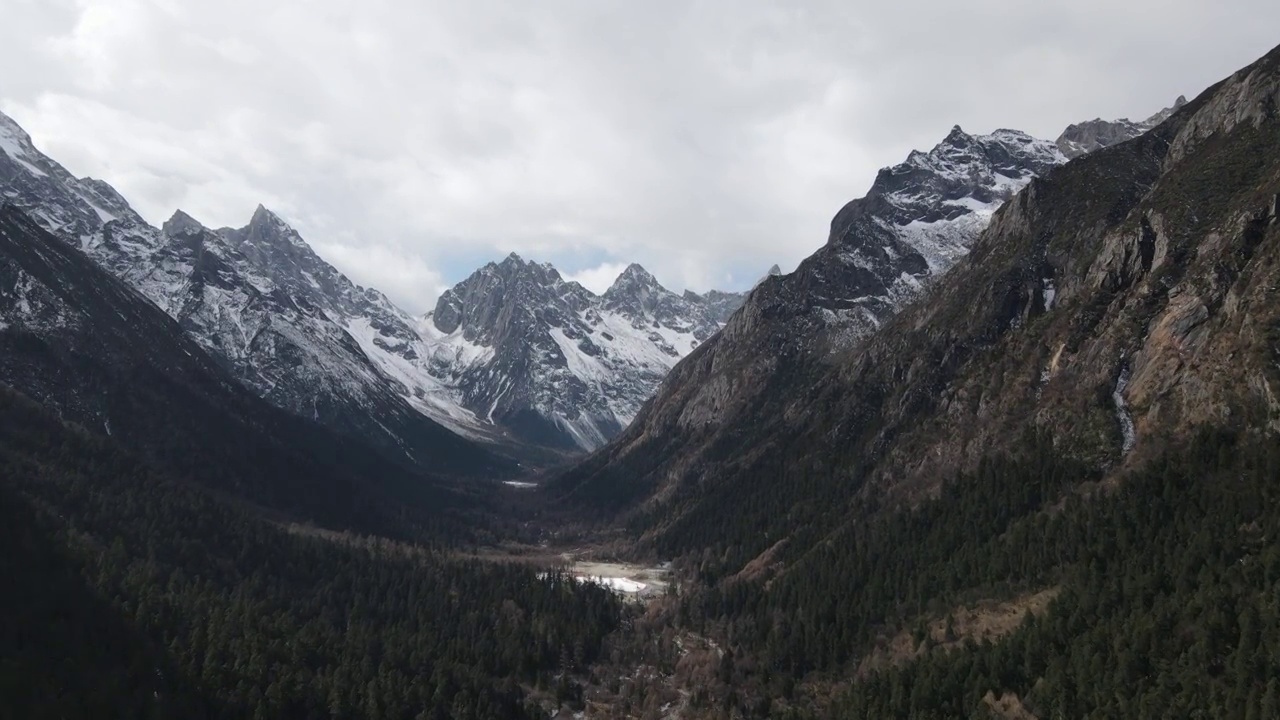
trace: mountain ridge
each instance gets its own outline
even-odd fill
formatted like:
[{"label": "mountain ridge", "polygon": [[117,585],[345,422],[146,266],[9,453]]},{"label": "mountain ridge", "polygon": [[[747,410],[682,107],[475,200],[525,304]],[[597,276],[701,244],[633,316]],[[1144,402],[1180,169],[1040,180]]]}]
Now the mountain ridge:
[{"label": "mountain ridge", "polygon": [[[662,610],[675,632],[705,638],[733,660],[691,683],[713,696],[707,716],[736,707],[762,707],[761,717],[1152,717],[1274,713],[1279,697],[1274,679],[1280,624],[1270,608],[1276,590],[1280,413],[1280,57],[1279,48],[1206,90],[1140,136],[1091,151],[1036,177],[999,208],[963,258],[859,342],[829,351],[778,331],[789,308],[814,299],[802,283],[777,279],[761,286],[721,335],[742,334],[751,344],[708,343],[679,366],[630,432],[545,486],[548,497],[602,517],[600,534],[640,558],[669,560],[681,575],[682,595]],[[866,233],[850,239],[859,247],[894,248]],[[1218,666],[1197,660],[1214,644]],[[1046,608],[1032,607],[1031,598],[1052,596]],[[1217,625],[1205,613],[1228,606]]]},{"label": "mountain ridge", "polygon": [[[1122,468],[1150,457],[1152,435],[1177,443],[1200,421],[1221,422],[1232,415],[1273,416],[1279,408],[1265,360],[1270,313],[1258,302],[1271,275],[1280,179],[1273,164],[1280,80],[1280,47],[1253,65],[1210,88],[1143,135],[1078,158],[1034,179],[998,211],[965,258],[867,340],[832,352],[814,352],[770,323],[791,295],[812,299],[810,287],[776,280],[763,286],[727,325],[720,347],[707,347],[677,368],[645,415],[620,439],[553,481],[548,491],[570,501],[629,512],[654,541],[708,514],[713,496],[727,513],[737,502],[730,478],[821,478],[857,498],[893,497],[906,503],[933,494],[950,473],[973,470],[992,453],[1014,449],[1028,431],[1046,433],[1065,458],[1095,467]],[[1242,371],[1248,382],[1231,384]],[[762,388],[745,397],[743,387]]]},{"label": "mountain ridge", "polygon": [[[1068,162],[1058,145],[1006,129],[974,137],[956,126],[929,152],[913,151],[902,164],[881,170],[866,196],[847,203],[832,219],[829,241],[790,275],[765,279],[712,344],[676,367],[645,411],[618,440],[552,480],[547,491],[568,501],[633,510],[636,501],[659,508],[709,473],[725,473],[724,463],[749,465],[765,458],[768,432],[744,429],[743,424],[755,421],[760,427],[784,426],[808,415],[823,394],[816,389],[829,367],[877,333],[960,261],[1012,195]],[[1039,288],[1042,303],[1064,298],[1050,276]],[[869,398],[882,395],[881,385],[861,389]],[[935,358],[945,368],[958,361],[956,356]],[[758,437],[760,442],[739,447],[745,437]],[[792,399],[780,408],[778,398]],[[1174,115],[1164,110],[1155,117]]]},{"label": "mountain ridge", "polygon": [[[963,255],[1003,202],[1034,177],[1067,160],[1052,143],[1013,130],[998,130],[987,135],[969,135],[957,125],[929,152],[914,151],[900,164],[880,170],[867,194],[846,204],[833,217],[827,242],[790,274],[765,276],[718,335],[677,366],[639,417],[616,441],[552,481],[551,492],[577,497],[585,493],[599,500],[611,494],[608,488],[615,464],[627,480],[617,479],[624,490],[613,499],[624,503],[645,492],[642,479],[653,474],[678,476],[685,464],[696,467],[703,463],[702,452],[716,452],[704,444],[736,419],[757,412],[774,384],[791,382],[798,368],[819,365],[869,336]],[[679,457],[674,468],[664,458]]]},{"label": "mountain ridge", "polygon": [[[599,296],[575,282],[565,280],[550,264],[527,262],[514,252],[500,262],[487,264],[441,295],[435,309],[422,318],[421,329],[440,340],[435,355],[437,371],[462,390],[462,404],[483,418],[499,418],[531,441],[592,450],[626,426],[672,365],[718,331],[725,313],[741,300],[737,293],[677,294],[665,289],[644,267],[633,263],[625,269],[606,292]],[[484,382],[495,375],[504,382]]]},{"label": "mountain ridge", "polygon": [[[39,151],[16,123],[4,116],[0,149],[0,193],[156,302],[255,391],[278,406],[365,439],[412,462],[428,462],[434,445],[447,440],[439,427],[534,465],[559,462],[566,455],[597,447],[627,423],[669,367],[671,354],[687,353],[693,339],[706,339],[742,297],[735,293],[674,296],[638,265],[630,266],[608,294],[610,327],[594,346],[587,339],[602,319],[570,319],[564,307],[547,307],[540,317],[559,318],[562,327],[535,323],[523,329],[540,337],[490,348],[496,329],[467,328],[462,335],[438,330],[450,326],[448,297],[464,288],[466,280],[449,290],[426,319],[408,315],[375,289],[358,286],[318,255],[282,217],[259,204],[245,227],[210,229],[180,209],[158,229],[148,225],[106,182],[76,178]],[[533,292],[526,300],[556,305],[570,299]],[[581,307],[605,303],[576,285]],[[608,358],[608,348],[620,338],[629,341],[616,357]],[[634,275],[647,287],[623,290]],[[520,357],[495,358],[507,346]],[[567,330],[573,337],[556,343],[555,333]],[[570,401],[555,395],[569,385]],[[536,281],[538,288],[553,285],[549,277]],[[546,264],[543,273],[560,275]],[[660,332],[645,326],[654,319]]]},{"label": "mountain ridge", "polygon": [[308,516],[343,527],[372,521],[388,509],[380,504],[398,495],[420,506],[453,504],[442,481],[456,474],[465,476],[468,464],[489,462],[484,472],[500,472],[494,458],[477,457],[465,447],[441,447],[436,474],[428,478],[391,462],[362,445],[274,407],[247,390],[219,361],[203,350],[178,324],[141,293],[47,231],[14,204],[0,202],[0,341],[0,360],[5,384],[72,422],[133,452],[149,462],[191,478],[216,491],[237,495],[267,508]]},{"label": "mountain ridge", "polygon": [[1187,103],[1186,96],[1179,96],[1172,105],[1159,111],[1142,121],[1135,122],[1125,118],[1114,120],[1105,120],[1098,118],[1068,126],[1055,142],[1061,151],[1070,159],[1095,150],[1132,139],[1162,123],[1175,112]]}]

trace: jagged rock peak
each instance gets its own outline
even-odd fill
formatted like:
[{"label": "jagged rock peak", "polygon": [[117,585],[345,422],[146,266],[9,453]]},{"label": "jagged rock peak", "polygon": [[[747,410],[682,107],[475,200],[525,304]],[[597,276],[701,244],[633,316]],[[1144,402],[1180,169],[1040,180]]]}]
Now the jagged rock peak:
[{"label": "jagged rock peak", "polygon": [[641,265],[637,263],[630,263],[619,276],[619,279],[631,277],[632,278],[643,279],[647,281],[655,281],[654,276],[650,273]]},{"label": "jagged rock peak", "polygon": [[490,261],[473,273],[473,276],[477,274],[494,273],[509,275],[520,273],[531,268],[535,268],[544,271],[555,271],[558,278],[558,272],[551,263],[547,262],[540,263],[526,259],[519,254],[513,251],[499,261]]},{"label": "jagged rock peak", "polygon": [[314,254],[298,232],[275,212],[260,204],[256,208],[247,225],[241,228],[220,228],[216,233],[225,238],[233,247],[245,251],[255,247],[262,252],[272,248],[271,252],[284,251],[291,254],[295,251],[301,251],[305,254]]},{"label": "jagged rock peak", "polygon": [[1113,120],[1104,120],[1099,118],[1069,125],[1057,139],[1056,144],[1067,158],[1074,158],[1101,148],[1127,141],[1140,135],[1162,123],[1187,103],[1186,97],[1180,95],[1171,106],[1160,110],[1144,120],[1137,122],[1124,118]]},{"label": "jagged rock peak", "polygon": [[778,264],[773,264],[766,273],[757,280],[753,286],[753,288],[770,279],[770,278],[782,276],[782,272]]},{"label": "jagged rock peak", "polygon": [[563,283],[562,277],[556,268],[549,262],[539,263],[525,259],[515,252],[510,252],[500,263],[490,262],[460,283],[459,287],[466,285],[473,285],[484,275],[495,275],[507,281],[522,283],[530,282],[540,286],[550,287]]},{"label": "jagged rock peak", "polygon": [[276,213],[259,203],[247,227],[251,234],[255,231],[262,237],[277,237],[289,240],[295,244],[305,244],[295,229]]},{"label": "jagged rock peak", "polygon": [[1149,127],[1154,127],[1170,117],[1173,113],[1182,108],[1188,102],[1185,95],[1179,95],[1176,99],[1173,105],[1158,112],[1143,121],[1142,125]]},{"label": "jagged rock peak", "polygon": [[630,263],[605,293],[606,297],[622,294],[634,294],[641,291],[665,290],[658,280],[642,266],[636,263]]},{"label": "jagged rock peak", "polygon": [[279,215],[267,208],[261,203],[257,205],[250,221],[249,226],[271,224],[271,225],[288,227],[287,223],[282,220]]},{"label": "jagged rock peak", "polygon": [[[1067,160],[1054,144],[1015,130],[999,129],[987,135],[970,135],[955,125],[944,139],[927,152],[912,151],[903,163],[880,170],[867,196],[849,202],[832,220],[830,241],[848,264],[889,268],[881,260],[900,256],[902,251],[916,250],[935,272],[944,270],[962,256],[996,208],[1035,177]],[[885,250],[886,232],[910,247]],[[913,273],[911,268],[904,266],[897,270]]]},{"label": "jagged rock peak", "polygon": [[960,146],[966,146],[973,143],[974,138],[965,132],[960,125],[956,124],[951,129],[942,142],[943,145]]},{"label": "jagged rock peak", "polygon": [[566,283],[552,263],[539,263],[526,260],[513,251],[500,262],[489,262],[441,295],[430,317],[430,322],[439,332],[450,334],[461,328],[470,333],[469,338],[480,337],[489,331],[505,306],[521,302],[526,309],[543,306],[562,296],[578,296],[584,302],[593,297],[586,289],[575,283]]},{"label": "jagged rock peak", "polygon": [[0,141],[6,137],[12,138],[17,141],[26,146],[31,146],[31,140],[29,134],[15,121],[3,112],[0,112]]},{"label": "jagged rock peak", "polygon": [[[681,307],[681,303],[688,302],[661,285],[654,276],[638,264],[631,263],[619,276],[603,296],[604,307],[616,310],[637,318],[656,314],[668,320],[694,312],[691,308]],[[704,302],[699,298],[698,303]]]},{"label": "jagged rock peak", "polygon": [[84,187],[91,190],[99,196],[120,205],[128,205],[127,200],[121,195],[108,182],[92,177],[87,176],[79,179],[80,184]]},{"label": "jagged rock peak", "polygon": [[969,135],[956,124],[944,139],[927,152],[913,150],[902,164],[881,169],[870,194],[893,192],[899,189],[895,178],[917,174],[920,169],[945,181],[971,182],[970,173],[975,172],[996,173],[1014,178],[1023,177],[1029,164],[1037,171],[1043,171],[1063,161],[1051,143],[1037,139],[1021,131],[1006,129],[998,129],[987,135]]},{"label": "jagged rock peak", "polygon": [[6,156],[26,171],[39,179],[49,178],[50,172],[62,179],[71,179],[70,174],[55,164],[50,164],[48,160],[34,145],[29,134],[13,120],[0,112],[0,162],[6,162]]},{"label": "jagged rock peak", "polygon": [[162,230],[165,235],[170,237],[182,234],[194,234],[206,230],[205,226],[188,214],[179,208],[173,214],[162,226]]}]

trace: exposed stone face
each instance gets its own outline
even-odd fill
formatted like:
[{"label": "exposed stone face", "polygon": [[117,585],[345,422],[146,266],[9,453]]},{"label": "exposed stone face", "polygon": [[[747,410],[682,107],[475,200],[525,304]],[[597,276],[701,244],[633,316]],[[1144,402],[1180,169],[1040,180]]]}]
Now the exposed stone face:
[{"label": "exposed stone face", "polygon": [[1279,60],[1265,59],[1254,65],[1239,71],[1226,81],[1218,92],[1213,93],[1189,120],[1186,128],[1175,138],[1167,160],[1171,164],[1178,163],[1214,134],[1230,132],[1239,126],[1256,128],[1275,120],[1280,111],[1280,78],[1276,74],[1274,66]]}]

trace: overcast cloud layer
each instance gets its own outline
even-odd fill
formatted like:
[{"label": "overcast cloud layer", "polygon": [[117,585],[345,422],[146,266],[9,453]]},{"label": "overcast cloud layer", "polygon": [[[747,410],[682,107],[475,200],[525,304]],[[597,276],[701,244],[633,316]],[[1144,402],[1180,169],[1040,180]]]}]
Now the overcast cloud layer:
[{"label": "overcast cloud layer", "polygon": [[361,284],[377,286],[410,311],[428,310],[443,287],[511,251],[548,261],[599,292],[629,262],[640,261],[672,289],[744,289],[776,262],[787,271],[825,241],[829,219],[844,202],[865,192],[877,169],[936,143],[954,123],[974,133],[1010,126],[1050,139],[1076,119],[1148,116],[1181,94],[1193,95],[1280,43],[1280,4],[1272,0],[1206,0],[1030,2],[784,2],[384,1],[0,0],[0,107],[25,127],[44,150],[75,173],[109,180],[154,224],[181,207],[210,226],[243,225],[259,202],[287,217],[320,253]]}]

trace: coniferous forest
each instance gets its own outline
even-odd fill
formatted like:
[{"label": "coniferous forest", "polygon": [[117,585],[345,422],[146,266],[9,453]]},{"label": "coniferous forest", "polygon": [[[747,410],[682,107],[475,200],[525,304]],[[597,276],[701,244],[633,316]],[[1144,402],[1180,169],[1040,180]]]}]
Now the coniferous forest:
[{"label": "coniferous forest", "polygon": [[562,679],[595,661],[604,636],[619,626],[621,602],[609,591],[554,573],[540,578],[532,568],[459,560],[423,544],[390,551],[299,535],[195,485],[156,473],[99,438],[63,424],[29,401],[6,391],[0,394],[0,447],[2,567],[8,585],[0,600],[0,691],[6,718],[172,717],[495,718],[539,717],[542,711],[527,699],[531,692],[568,699],[571,689]]},{"label": "coniferous forest", "polygon": [[[683,597],[674,616],[692,631],[727,638],[733,658],[752,658],[752,673],[729,673],[724,695],[707,694],[709,706],[737,708],[748,717],[809,717],[796,684],[801,678],[856,677],[818,716],[939,718],[988,717],[984,696],[1014,694],[1035,717],[1146,718],[1275,717],[1280,669],[1280,446],[1270,440],[1206,431],[1194,444],[1111,486],[1100,485],[1032,451],[1018,461],[986,463],[980,471],[949,483],[941,496],[907,512],[837,531],[776,579],[721,582]],[[1058,592],[1045,613],[1028,615],[1015,631],[994,641],[931,639],[922,627],[979,598],[1014,598],[1051,587]],[[858,662],[875,649],[878,635],[910,632],[915,653],[886,668],[868,669]],[[734,692],[734,688],[769,686],[753,706],[753,693]],[[701,562],[700,573],[717,573],[716,562]]]},{"label": "coniferous forest", "polygon": [[[1015,696],[1035,717],[1274,718],[1280,694],[1280,446],[1248,435],[1205,431],[1195,443],[1108,487],[1081,469],[1061,465],[1032,440],[1019,460],[992,462],[947,484],[944,494],[909,511],[842,527],[776,579],[717,581],[717,559],[734,557],[727,546],[688,556],[690,590],[676,599],[668,621],[675,630],[722,640],[726,658],[691,700],[692,710],[743,717],[987,717],[987,697]],[[156,473],[92,435],[65,425],[26,400],[6,391],[2,407],[4,575],[12,581],[3,596],[0,693],[13,717],[539,717],[561,700],[571,707],[581,700],[580,679],[592,665],[621,672],[651,638],[619,631],[629,613],[611,592],[554,573],[541,578],[529,568],[460,559],[427,545],[337,542],[294,532],[187,483]],[[978,598],[1015,598],[1046,587],[1058,590],[1048,608],[994,641],[937,642],[919,628]],[[859,666],[883,635],[912,632],[913,655],[874,669]],[[857,677],[857,682],[832,684],[820,710],[810,692],[817,680]]]}]

